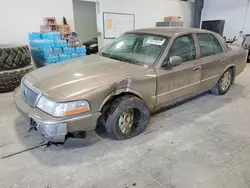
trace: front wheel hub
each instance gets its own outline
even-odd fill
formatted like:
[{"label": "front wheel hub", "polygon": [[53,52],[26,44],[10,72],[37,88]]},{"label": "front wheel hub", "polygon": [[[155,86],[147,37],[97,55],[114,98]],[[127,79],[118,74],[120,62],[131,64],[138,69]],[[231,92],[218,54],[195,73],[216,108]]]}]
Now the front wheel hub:
[{"label": "front wheel hub", "polygon": [[118,125],[119,128],[122,133],[122,134],[127,135],[131,133],[133,124],[134,122],[134,109],[130,109],[126,110],[119,116]]}]

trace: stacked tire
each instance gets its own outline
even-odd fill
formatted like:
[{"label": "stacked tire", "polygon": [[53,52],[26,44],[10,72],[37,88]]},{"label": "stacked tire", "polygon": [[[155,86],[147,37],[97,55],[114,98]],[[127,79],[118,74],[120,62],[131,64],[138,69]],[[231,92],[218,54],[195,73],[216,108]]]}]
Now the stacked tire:
[{"label": "stacked tire", "polygon": [[24,75],[25,74],[33,70],[34,68],[31,62],[31,57],[29,47],[26,45],[1,45],[0,43],[0,93],[8,92],[12,91],[17,87],[20,85],[21,80]]}]

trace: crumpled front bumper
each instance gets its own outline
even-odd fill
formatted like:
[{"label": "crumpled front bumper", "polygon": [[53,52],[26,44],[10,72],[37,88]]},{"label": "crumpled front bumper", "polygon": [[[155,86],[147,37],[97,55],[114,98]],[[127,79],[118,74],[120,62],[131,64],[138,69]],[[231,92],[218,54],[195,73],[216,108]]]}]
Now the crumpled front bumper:
[{"label": "crumpled front bumper", "polygon": [[67,123],[63,123],[44,122],[38,119],[34,118],[34,116],[30,115],[28,115],[29,119],[30,126],[37,129],[37,131],[43,135],[47,140],[54,142],[63,142],[65,141],[65,137],[67,133]]},{"label": "crumpled front bumper", "polygon": [[20,114],[29,122],[30,126],[36,128],[38,132],[42,134],[47,139],[52,142],[64,142],[66,134],[69,132],[84,131],[92,130],[95,129],[97,120],[100,114],[99,112],[95,113],[77,116],[64,118],[58,118],[51,116],[48,114],[42,111],[37,108],[34,108],[28,105],[23,99],[20,93],[20,87],[15,90],[14,96],[14,100],[17,108]]}]

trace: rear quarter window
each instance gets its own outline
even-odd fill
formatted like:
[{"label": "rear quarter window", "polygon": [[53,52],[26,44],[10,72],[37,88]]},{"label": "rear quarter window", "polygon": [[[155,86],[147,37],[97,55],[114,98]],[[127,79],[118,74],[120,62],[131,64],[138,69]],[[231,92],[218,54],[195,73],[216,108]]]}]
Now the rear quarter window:
[{"label": "rear quarter window", "polygon": [[232,49],[224,40],[224,44],[226,51],[231,51]]}]

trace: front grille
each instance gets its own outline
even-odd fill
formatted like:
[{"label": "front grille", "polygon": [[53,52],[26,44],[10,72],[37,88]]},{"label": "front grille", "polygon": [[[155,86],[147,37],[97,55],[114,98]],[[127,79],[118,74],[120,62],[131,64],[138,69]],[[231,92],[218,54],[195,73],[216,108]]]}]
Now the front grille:
[{"label": "front grille", "polygon": [[38,95],[39,94],[35,92],[29,88],[23,83],[21,83],[21,94],[26,103],[33,107],[35,107],[35,105]]}]

